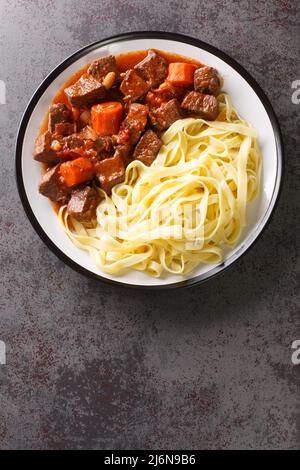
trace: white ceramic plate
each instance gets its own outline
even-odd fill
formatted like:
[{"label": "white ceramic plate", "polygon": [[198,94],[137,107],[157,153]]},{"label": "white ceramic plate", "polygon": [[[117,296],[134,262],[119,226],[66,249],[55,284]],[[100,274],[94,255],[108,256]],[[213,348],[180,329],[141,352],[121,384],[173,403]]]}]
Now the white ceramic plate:
[{"label": "white ceramic plate", "polygon": [[[39,87],[32,98],[23,116],[18,135],[16,150],[16,173],[19,192],[24,208],[34,228],[51,250],[72,267],[84,274],[104,280],[133,287],[159,288],[185,286],[204,281],[221,272],[239,258],[256,240],[268,222],[278,197],[281,184],[283,167],[283,151],[280,129],[272,107],[267,98],[257,83],[239,64],[219,50],[198,40],[175,34],[156,32],[136,32],[117,36],[92,44],[78,51],[55,68]],[[262,186],[259,198],[248,206],[247,215],[247,225],[238,244],[234,249],[226,251],[224,260],[220,265],[201,266],[188,277],[169,275],[157,280],[143,273],[132,271],[120,276],[111,275],[104,273],[94,266],[89,254],[75,247],[64,232],[48,199],[40,195],[37,188],[41,175],[41,167],[32,157],[34,142],[46,112],[54,96],[70,76],[96,58],[110,54],[116,54],[150,48],[160,49],[194,58],[208,65],[215,67],[224,78],[224,89],[231,97],[234,106],[242,117],[249,121],[259,132],[259,142],[263,156]]]}]

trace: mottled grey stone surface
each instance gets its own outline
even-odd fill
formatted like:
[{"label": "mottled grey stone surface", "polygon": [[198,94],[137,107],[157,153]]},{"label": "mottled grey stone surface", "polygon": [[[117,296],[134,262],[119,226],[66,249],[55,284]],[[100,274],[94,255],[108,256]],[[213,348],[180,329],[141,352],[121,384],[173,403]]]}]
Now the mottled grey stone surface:
[{"label": "mottled grey stone surface", "polygon": [[[299,255],[300,107],[291,103],[291,82],[300,78],[300,7],[297,1],[216,1],[44,0],[0,0],[0,79],[7,83],[7,104],[0,107],[0,250],[1,266],[0,301],[0,338],[7,344],[7,366],[0,366],[0,448],[29,448],[197,449],[210,448],[300,448],[300,425],[299,402],[300,367],[291,363],[291,343],[300,337],[299,306]],[[223,49],[247,68],[267,92],[280,119],[286,148],[286,172],[283,193],[272,223],[252,250],[229,271],[204,285],[174,292],[137,292],[109,286],[84,278],[59,261],[39,239],[26,217],[17,194],[14,176],[14,143],[22,113],[33,92],[45,76],[64,58],[86,44],[121,32],[149,29],[186,33]]]}]

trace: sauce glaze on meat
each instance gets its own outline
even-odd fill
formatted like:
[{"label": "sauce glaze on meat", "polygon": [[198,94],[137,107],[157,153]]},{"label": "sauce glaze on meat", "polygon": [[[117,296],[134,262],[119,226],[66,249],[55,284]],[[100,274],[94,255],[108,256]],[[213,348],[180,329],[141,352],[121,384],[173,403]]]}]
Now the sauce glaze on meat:
[{"label": "sauce glaze on meat", "polygon": [[219,112],[217,96],[220,91],[221,82],[217,71],[194,60],[161,51],[149,50],[99,58],[72,76],[55,97],[47,115],[47,119],[35,143],[33,158],[46,166],[38,191],[57,205],[67,204],[68,213],[81,222],[89,222],[95,218],[95,211],[100,199],[96,186],[101,188],[109,194],[114,185],[124,181],[126,166],[133,160],[138,159],[145,165],[150,165],[155,159],[162,145],[160,134],[177,120],[188,116],[199,117],[209,120],[216,119]]}]

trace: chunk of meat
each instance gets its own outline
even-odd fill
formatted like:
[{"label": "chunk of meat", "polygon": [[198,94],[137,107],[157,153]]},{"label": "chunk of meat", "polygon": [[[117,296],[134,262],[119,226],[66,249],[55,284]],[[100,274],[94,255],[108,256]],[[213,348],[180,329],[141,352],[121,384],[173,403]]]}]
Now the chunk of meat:
[{"label": "chunk of meat", "polygon": [[164,130],[171,126],[174,122],[182,118],[180,111],[180,107],[179,103],[177,99],[173,99],[163,104],[160,107],[150,112],[150,119],[153,126],[160,131]]},{"label": "chunk of meat", "polygon": [[135,71],[131,69],[126,71],[124,77],[120,86],[121,91],[125,97],[124,99],[130,101],[136,101],[144,95],[149,91],[150,87],[143,78],[140,77]]},{"label": "chunk of meat", "polygon": [[142,61],[137,64],[134,68],[138,73],[147,83],[151,88],[157,86],[164,81],[167,71],[167,61],[160,55],[153,50],[149,50],[147,55]]},{"label": "chunk of meat", "polygon": [[65,149],[69,149],[69,150],[82,147],[83,149],[84,145],[84,138],[82,134],[80,133],[78,133],[73,134],[64,138],[63,140],[64,146]]},{"label": "chunk of meat", "polygon": [[118,145],[115,147],[115,151],[114,156],[120,156],[123,160],[125,164],[125,165],[129,163],[129,158],[131,151],[132,146],[130,144],[126,143]]},{"label": "chunk of meat", "polygon": [[130,144],[130,129],[126,127],[124,126],[126,125],[122,125],[117,135],[113,136],[113,140],[115,144],[121,145],[126,144]]},{"label": "chunk of meat", "polygon": [[195,90],[205,94],[211,94],[216,95],[220,92],[221,82],[217,70],[208,66],[204,66],[197,69],[194,74],[194,86]]},{"label": "chunk of meat", "polygon": [[177,98],[180,102],[188,90],[184,88],[175,86],[168,82],[163,82],[159,88],[151,90],[147,93],[146,98],[146,102],[150,109],[151,110],[160,107],[164,103],[172,99]]},{"label": "chunk of meat", "polygon": [[81,222],[88,222],[96,217],[96,209],[100,199],[97,191],[93,188],[89,186],[85,186],[74,189],[71,194],[71,197],[68,204],[67,209],[68,214],[76,219]]},{"label": "chunk of meat", "polygon": [[65,89],[64,92],[68,99],[71,105],[75,107],[79,107],[86,106],[104,98],[106,93],[106,90],[102,83],[95,79],[92,75],[88,74],[83,74],[77,82],[73,85]]},{"label": "chunk of meat", "polygon": [[113,72],[115,73],[117,80],[119,76],[119,72],[117,66],[115,57],[112,55],[109,56],[104,57],[94,60],[92,63],[89,67],[87,71],[87,73],[91,75],[97,80],[102,82],[102,81],[108,73]]},{"label": "chunk of meat", "polygon": [[106,153],[111,154],[113,150],[112,139],[110,136],[99,136],[96,140],[94,144],[95,144],[95,149],[99,154],[104,153]]},{"label": "chunk of meat", "polygon": [[33,154],[34,159],[41,162],[49,164],[54,164],[63,161],[79,157],[80,156],[87,156],[97,155],[102,149],[106,149],[108,145],[100,145],[98,141],[96,142],[83,138],[80,133],[67,136],[58,136],[47,131],[37,138]]},{"label": "chunk of meat", "polygon": [[146,126],[147,122],[148,110],[147,106],[137,103],[133,103],[129,105],[128,112],[126,117],[121,125],[120,132],[124,132],[124,129],[129,129],[130,133],[130,143],[135,144],[138,140],[141,134],[144,130]]},{"label": "chunk of meat", "polygon": [[69,193],[68,189],[64,186],[63,181],[61,177],[59,172],[60,164],[59,164],[54,167],[47,170],[43,176],[41,181],[39,185],[39,192],[44,196],[55,202],[60,202],[64,204],[68,201],[69,197]]},{"label": "chunk of meat", "polygon": [[133,154],[133,158],[142,161],[145,165],[150,166],[155,159],[161,147],[162,143],[161,139],[157,135],[153,130],[147,130],[144,134],[140,139],[136,146]]},{"label": "chunk of meat", "polygon": [[82,129],[78,135],[86,141],[89,141],[89,145],[91,145],[90,142],[92,142],[92,148],[98,152],[96,153],[112,153],[113,148],[112,139],[110,136],[100,136],[89,126],[87,126]]},{"label": "chunk of meat", "polygon": [[59,158],[56,152],[52,147],[53,137],[53,133],[47,131],[36,138],[33,154],[33,157],[35,160],[43,163],[54,164],[59,162]]},{"label": "chunk of meat", "polygon": [[48,130],[58,135],[68,135],[76,131],[76,126],[74,122],[72,122],[72,113],[70,109],[66,105],[62,103],[58,103],[52,105],[49,110],[48,125]]},{"label": "chunk of meat", "polygon": [[204,119],[211,120],[215,120],[219,113],[219,107],[218,102],[215,96],[211,95],[204,94],[194,91],[190,91],[186,96],[181,104],[182,108],[193,112],[197,114]]},{"label": "chunk of meat", "polygon": [[112,141],[111,137],[99,136],[93,129],[87,126],[79,132],[63,138],[59,140],[60,147],[57,151],[57,155],[61,161],[77,158],[81,156],[86,157],[96,157],[103,153],[108,154],[112,154],[113,148]]},{"label": "chunk of meat", "polygon": [[105,159],[99,162],[95,165],[96,177],[99,183],[101,188],[109,195],[113,186],[124,181],[125,173],[125,167],[123,159],[121,155],[115,154],[113,157]]},{"label": "chunk of meat", "polygon": [[61,145],[60,149],[56,152],[61,161],[69,160],[72,159],[77,158],[81,156],[88,156],[86,153],[85,141],[80,135],[75,133],[69,136],[65,137],[59,142]]},{"label": "chunk of meat", "polygon": [[54,134],[57,136],[67,136],[71,134],[76,133],[77,128],[76,123],[57,123],[55,126],[55,130]]}]

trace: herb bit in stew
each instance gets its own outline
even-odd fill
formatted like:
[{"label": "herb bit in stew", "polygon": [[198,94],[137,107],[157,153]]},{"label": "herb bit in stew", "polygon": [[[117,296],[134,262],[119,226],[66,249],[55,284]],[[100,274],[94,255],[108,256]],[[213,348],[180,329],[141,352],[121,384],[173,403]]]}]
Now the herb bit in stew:
[{"label": "herb bit in stew", "polygon": [[[161,134],[177,120],[190,116],[211,120],[215,120],[219,113],[218,96],[221,86],[220,77],[214,68],[189,61],[185,58],[181,62],[179,55],[175,62],[165,54],[150,50],[144,52],[142,60],[132,61],[132,53],[128,53],[128,65],[126,68],[126,55],[115,57],[111,55],[96,59],[83,72],[58,94],[48,113],[48,126],[36,139],[33,154],[33,158],[47,166],[38,189],[40,193],[56,203],[67,205],[67,212],[80,222],[89,223],[96,217],[96,210],[101,198],[98,187],[109,194],[115,185],[124,181],[126,167],[132,160],[138,160],[148,166],[153,163],[162,145]],[[141,56],[139,51],[135,57]]]}]

